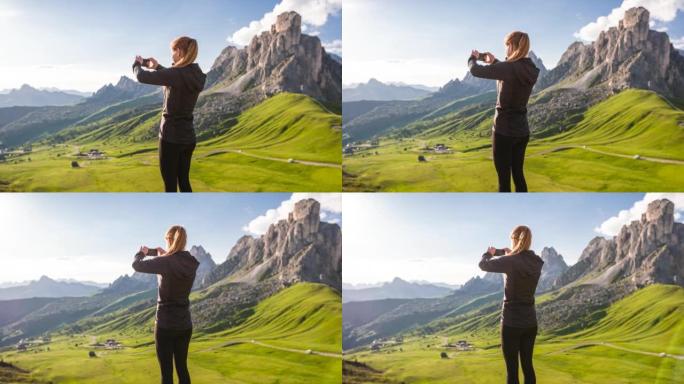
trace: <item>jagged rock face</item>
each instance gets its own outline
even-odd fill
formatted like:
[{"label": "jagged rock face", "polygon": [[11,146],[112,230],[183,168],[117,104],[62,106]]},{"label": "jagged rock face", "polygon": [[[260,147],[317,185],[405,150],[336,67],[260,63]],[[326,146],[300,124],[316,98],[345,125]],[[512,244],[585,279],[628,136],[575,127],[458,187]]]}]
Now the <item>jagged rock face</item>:
[{"label": "jagged rock face", "polygon": [[628,88],[636,88],[652,90],[667,96],[684,97],[684,59],[672,45],[667,33],[649,30],[649,11],[642,7],[628,9],[619,25],[601,33],[595,42],[587,45],[577,42],[573,43],[562,56],[557,67],[550,71],[540,84],[541,89],[562,81],[566,82],[563,86],[584,89],[596,86],[603,86],[614,92]]},{"label": "jagged rock face", "polygon": [[200,263],[196,272],[196,276],[193,285],[193,289],[200,288],[198,287],[202,286],[205,280],[216,266],[216,265],[211,256],[202,246],[195,246],[193,245],[189,251],[190,254],[197,259]]},{"label": "jagged rock face", "polygon": [[110,103],[137,98],[143,96],[157,92],[161,96],[160,87],[139,83],[125,76],[121,76],[116,85],[110,84],[104,86],[94,93],[87,101],[91,103]]},{"label": "jagged rock face", "polygon": [[271,225],[265,234],[258,238],[243,235],[231,250],[226,261],[218,266],[207,279],[207,283],[211,284],[228,276],[231,282],[255,283],[272,278],[287,286],[301,281],[324,283],[341,291],[341,269],[342,265],[341,240],[341,231],[339,225],[320,222],[320,203],[312,199],[296,202],[294,210],[287,219]]},{"label": "jagged rock face", "polygon": [[568,267],[563,258],[553,247],[544,247],[540,256],[544,262],[542,269],[540,278],[537,287],[537,292],[539,293],[547,291],[552,288],[555,282],[568,268]]},{"label": "jagged rock face", "polygon": [[119,277],[106,288],[102,292],[106,294],[122,294],[143,291],[156,288],[157,286],[157,276],[152,274],[146,274],[135,272],[131,276],[125,275]]},{"label": "jagged rock face", "polygon": [[533,51],[530,51],[528,55],[528,56],[535,65],[539,70],[539,74],[538,79],[540,79],[545,76],[548,72],[548,70],[545,66],[542,59],[537,56],[536,55]]},{"label": "jagged rock face", "polygon": [[242,49],[227,46],[216,60],[207,75],[206,94],[199,102],[199,111],[210,112],[234,113],[253,105],[279,92],[303,93],[327,104],[337,105],[341,103],[342,88],[341,84],[342,74],[341,64],[326,53],[318,37],[301,34],[301,16],[295,12],[287,12],[280,15],[270,31],[266,31],[253,38],[249,45]]},{"label": "jagged rock face", "polygon": [[647,210],[640,219],[622,227],[619,233],[612,240],[599,237],[592,240],[583,252],[578,262],[566,271],[555,283],[558,287],[572,283],[606,285],[624,279],[637,286],[642,286],[655,283],[684,285],[684,224],[674,222],[674,205],[671,201],[664,199],[654,201],[649,204]]},{"label": "jagged rock face", "polygon": [[494,292],[503,289],[504,284],[503,275],[504,274],[488,272],[482,277],[476,276],[467,281],[459,291],[464,292],[470,293],[489,292]]}]

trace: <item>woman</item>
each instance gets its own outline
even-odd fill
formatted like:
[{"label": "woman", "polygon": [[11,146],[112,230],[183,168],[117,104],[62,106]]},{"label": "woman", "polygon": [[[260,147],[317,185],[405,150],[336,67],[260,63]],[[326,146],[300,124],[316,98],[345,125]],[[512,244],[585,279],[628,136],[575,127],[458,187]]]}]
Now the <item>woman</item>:
[{"label": "woman", "polygon": [[527,105],[532,89],[538,78],[539,70],[528,56],[530,45],[529,36],[525,33],[516,31],[508,34],[504,41],[506,48],[506,61],[500,62],[489,52],[484,53],[482,59],[489,65],[483,66],[476,64],[481,55],[477,50],[473,50],[468,62],[471,74],[476,77],[497,80],[497,99],[493,130],[493,155],[495,167],[498,175],[499,192],[511,192],[511,186],[510,179],[512,174],[515,185],[516,192],[527,192],[527,186],[523,171],[525,152],[530,133],[527,117]]},{"label": "woman", "polygon": [[537,322],[534,301],[534,296],[544,261],[530,249],[532,237],[530,229],[525,226],[517,226],[511,233],[511,248],[497,249],[491,246],[483,255],[479,265],[482,271],[504,273],[504,295],[501,322],[501,343],[507,370],[507,384],[519,384],[518,373],[518,356],[520,356],[520,361],[525,379],[525,384],[536,384],[536,378],[532,363],[533,349],[537,331]]},{"label": "woman", "polygon": [[[136,255],[133,264],[133,269],[138,272],[161,275],[158,279],[158,300],[155,325],[155,341],[157,355],[161,370],[162,384],[173,384],[173,361],[175,360],[176,370],[180,384],[190,384],[190,378],[187,366],[187,357],[189,344],[192,333],[192,324],[189,306],[189,296],[199,263],[185,248],[187,243],[187,234],[182,226],[174,225],[165,234],[168,252],[161,248],[151,249],[143,245]],[[157,255],[158,256],[145,260],[145,256]]]},{"label": "woman", "polygon": [[[204,88],[206,76],[202,71],[198,64],[194,63],[198,53],[198,45],[195,39],[183,36],[176,39],[171,43],[172,59],[173,63],[171,68],[166,68],[158,64],[155,58],[144,59],[138,55],[133,66],[133,72],[140,83],[164,86],[164,95],[163,110],[159,136],[159,152],[160,168],[166,192],[176,192],[179,188],[181,192],[192,192],[189,177],[191,159],[196,143],[196,138],[193,126],[193,113],[199,94]],[[150,71],[142,70],[143,65]]]}]

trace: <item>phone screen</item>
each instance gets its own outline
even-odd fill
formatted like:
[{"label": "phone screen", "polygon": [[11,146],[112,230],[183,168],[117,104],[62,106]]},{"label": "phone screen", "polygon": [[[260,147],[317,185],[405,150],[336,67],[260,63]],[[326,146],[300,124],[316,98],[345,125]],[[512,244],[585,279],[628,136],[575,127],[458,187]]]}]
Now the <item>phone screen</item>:
[{"label": "phone screen", "polygon": [[157,249],[155,249],[149,248],[147,254],[149,256],[157,256],[158,254]]}]

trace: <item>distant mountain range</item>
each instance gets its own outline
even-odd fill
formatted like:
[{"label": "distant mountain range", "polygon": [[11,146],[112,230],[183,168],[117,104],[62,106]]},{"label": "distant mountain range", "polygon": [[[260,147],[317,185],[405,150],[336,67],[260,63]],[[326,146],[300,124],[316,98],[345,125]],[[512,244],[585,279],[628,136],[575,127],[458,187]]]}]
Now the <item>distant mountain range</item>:
[{"label": "distant mountain range", "polygon": [[[192,246],[189,251],[200,261],[195,288],[199,293],[191,299],[191,309],[195,329],[205,332],[214,332],[236,326],[252,314],[253,308],[263,300],[299,283],[318,283],[339,294],[341,287],[341,229],[337,224],[320,222],[320,203],[312,199],[298,201],[288,218],[273,224],[264,235],[258,237],[244,236],[233,246],[224,262],[216,265],[209,254],[200,246]],[[56,330],[81,331],[98,326],[105,326],[118,331],[133,326],[138,332],[153,321],[157,294],[156,289],[157,275],[134,273],[119,277],[106,288],[88,297],[59,297],[5,300],[0,302],[0,346],[14,343],[22,338]]]},{"label": "distant mountain range", "polygon": [[365,100],[385,101],[392,100],[412,100],[422,98],[432,93],[428,90],[406,85],[385,84],[375,79],[370,79],[366,84],[358,84],[353,87],[344,88],[342,94],[342,101],[345,102]]},{"label": "distant mountain range", "polygon": [[[684,98],[684,57],[679,50],[675,49],[666,33],[649,29],[649,13],[643,6],[628,10],[619,25],[601,33],[595,42],[588,44],[577,42],[570,45],[552,70],[547,70],[541,59],[531,52],[529,56],[540,70],[540,75],[529,105],[529,119],[533,135],[545,137],[567,131],[588,108],[625,90],[631,88],[650,90],[667,97],[678,99]],[[423,134],[438,125],[450,127],[449,131],[430,132],[430,134],[451,135],[478,127],[482,121],[490,121],[492,106],[495,101],[495,81],[474,78],[468,73],[462,80],[454,79],[429,96],[419,100],[407,101],[345,101],[345,108],[359,112],[352,115],[345,113],[344,126],[345,142],[352,142],[377,137],[412,137]]]},{"label": "distant mountain range", "polygon": [[32,87],[24,83],[20,88],[3,91],[0,95],[0,108],[19,106],[60,106],[73,105],[78,103],[85,99],[85,96],[55,89],[45,90],[40,90]]},{"label": "distant mountain range", "polygon": [[0,288],[0,300],[6,300],[21,299],[39,297],[47,298],[64,297],[75,297],[90,296],[100,291],[102,287],[74,281],[70,282],[60,281],[53,280],[46,276],[41,276],[39,280],[31,281],[24,285],[18,285],[4,288]]},{"label": "distant mountain range", "polygon": [[420,283],[408,282],[397,277],[390,282],[386,282],[379,286],[356,289],[343,289],[342,294],[343,302],[389,299],[428,298],[443,297],[453,292],[453,289],[428,283]]},{"label": "distant mountain range", "polygon": [[[647,286],[655,284],[672,284],[684,286],[684,270],[681,265],[684,254],[684,224],[674,221],[674,203],[664,199],[651,202],[640,219],[622,227],[619,233],[611,239],[597,237],[590,241],[575,264],[568,267],[563,259],[553,248],[543,248],[541,255],[545,262],[539,284],[538,294],[548,293],[543,301],[537,304],[538,319],[545,332],[563,332],[589,326],[605,315],[605,308]],[[484,328],[496,327],[499,319],[503,283],[501,274],[486,273],[484,277],[475,277],[446,297],[433,299],[388,299],[344,303],[343,346],[348,349],[367,344],[376,339],[409,332],[430,334],[457,327],[463,331],[472,332]]]},{"label": "distant mountain range", "polygon": [[[307,95],[331,110],[339,112],[341,101],[341,85],[342,73],[341,64],[337,59],[326,52],[317,36],[310,36],[302,33],[301,16],[295,12],[286,12],[279,15],[271,29],[254,37],[249,45],[243,48],[228,46],[219,55],[208,72],[206,85],[198,100],[195,112],[195,129],[200,140],[216,137],[228,131],[236,122],[235,116],[279,93],[287,92]],[[69,141],[107,126],[137,118],[143,120],[158,113],[162,97],[160,87],[140,84],[123,75],[117,83],[104,86],[88,98],[79,98],[76,105],[48,106],[35,109],[0,108],[0,141],[6,146],[12,147],[31,141],[45,140],[50,143]],[[152,140],[156,137],[157,127],[129,139],[138,141]],[[94,135],[99,139],[110,138],[103,132]],[[122,140],[125,135],[117,129],[117,139]]]}]

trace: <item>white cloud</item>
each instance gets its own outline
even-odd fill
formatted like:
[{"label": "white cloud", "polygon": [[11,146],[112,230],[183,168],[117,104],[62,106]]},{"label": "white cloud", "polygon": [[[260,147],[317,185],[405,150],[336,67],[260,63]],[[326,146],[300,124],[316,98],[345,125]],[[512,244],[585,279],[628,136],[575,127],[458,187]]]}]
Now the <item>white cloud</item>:
[{"label": "white cloud", "polygon": [[342,41],[341,39],[337,39],[330,42],[325,42],[324,41],[323,46],[327,52],[342,56]]},{"label": "white cloud", "polygon": [[671,41],[673,45],[676,49],[684,50],[684,36],[674,39],[671,39]]},{"label": "white cloud", "polygon": [[17,10],[11,9],[0,9],[0,20],[3,21],[7,21],[7,20],[15,18],[21,15],[21,14],[22,13]]},{"label": "white cloud", "polygon": [[308,27],[320,27],[326,23],[329,15],[336,14],[341,11],[342,5],[342,0],[283,0],[275,5],[272,11],[267,13],[259,20],[251,21],[248,26],[241,28],[228,38],[229,42],[240,45],[247,45],[255,35],[267,30],[275,23],[278,15],[288,11],[297,11],[302,17],[303,29],[305,32]]},{"label": "white cloud", "polygon": [[582,27],[579,31],[574,34],[575,37],[585,41],[594,41],[601,32],[618,25],[619,21],[623,18],[625,11],[631,8],[641,6],[649,10],[651,19],[651,25],[653,26],[654,22],[672,22],[676,17],[678,11],[684,11],[684,0],[623,0],[622,4],[617,8],[612,9],[609,15],[599,17],[594,21]]},{"label": "white cloud", "polygon": [[260,235],[265,233],[270,225],[283,219],[287,219],[288,215],[294,208],[295,203],[304,199],[312,198],[318,201],[321,206],[320,214],[321,220],[333,223],[339,223],[339,216],[342,211],[342,200],[340,194],[336,193],[293,193],[289,199],[281,202],[280,206],[274,209],[269,209],[263,214],[255,218],[241,229],[246,232],[256,235]]},{"label": "white cloud", "polygon": [[623,226],[640,219],[642,214],[646,211],[648,204],[652,201],[665,198],[671,201],[675,204],[675,220],[680,221],[684,212],[684,193],[647,193],[642,200],[635,202],[631,208],[622,210],[616,215],[604,221],[599,227],[595,228],[596,232],[603,236],[609,237],[617,235]]}]

